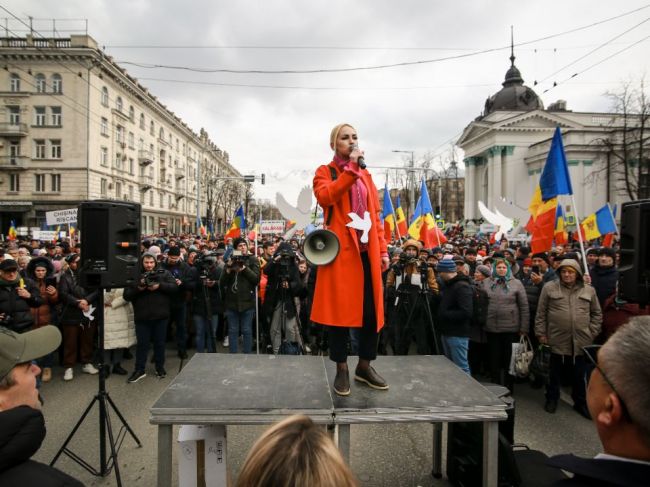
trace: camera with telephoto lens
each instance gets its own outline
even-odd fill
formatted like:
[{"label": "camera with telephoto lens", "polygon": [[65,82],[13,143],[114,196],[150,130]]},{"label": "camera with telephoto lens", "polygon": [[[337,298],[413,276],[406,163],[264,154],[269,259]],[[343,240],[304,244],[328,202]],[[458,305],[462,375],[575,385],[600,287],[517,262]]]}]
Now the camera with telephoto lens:
[{"label": "camera with telephoto lens", "polygon": [[245,265],[247,261],[249,256],[247,254],[243,254],[242,252],[238,250],[234,250],[231,254],[229,260],[229,264],[235,266],[241,266]]},{"label": "camera with telephoto lens", "polygon": [[411,264],[418,264],[419,259],[416,257],[411,257],[404,252],[399,255],[399,259],[392,267],[394,273],[398,276],[403,274],[405,267]]},{"label": "camera with telephoto lens", "polygon": [[159,269],[158,270],[154,270],[146,272],[142,275],[142,279],[147,287],[152,286],[161,282],[162,276],[166,271]]},{"label": "camera with telephoto lens", "polygon": [[194,265],[197,270],[199,279],[203,280],[207,280],[209,278],[210,270],[216,265],[217,261],[217,255],[214,251],[200,256],[195,260]]}]

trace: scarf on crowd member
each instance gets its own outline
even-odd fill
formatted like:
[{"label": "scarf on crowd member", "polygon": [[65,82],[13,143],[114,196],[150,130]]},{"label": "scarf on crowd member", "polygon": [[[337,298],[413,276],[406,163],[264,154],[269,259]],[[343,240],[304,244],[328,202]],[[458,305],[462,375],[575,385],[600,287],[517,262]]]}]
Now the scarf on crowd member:
[{"label": "scarf on crowd member", "polygon": [[[356,213],[362,220],[364,218],[364,214],[368,209],[368,190],[360,177],[357,178],[354,184],[350,189],[349,194],[352,212]],[[350,160],[343,159],[336,155],[334,157],[334,161],[341,171],[348,170],[357,176],[361,176],[359,169],[354,170],[350,165]],[[359,241],[360,248],[363,249],[367,248],[367,244],[363,244]],[[357,235],[359,239],[362,234],[362,230],[357,230]]]},{"label": "scarf on crowd member", "polygon": [[[512,278],[512,275],[510,263],[505,259],[496,259],[492,265],[492,276],[493,282],[490,289],[494,290],[498,285],[503,285],[504,293],[507,293],[509,290],[509,282]],[[496,265],[503,262],[507,267],[507,272],[505,276],[499,276],[496,271]]]},{"label": "scarf on crowd member", "polygon": [[10,281],[2,278],[0,278],[0,287],[7,287],[14,286],[18,285],[23,278],[20,274],[17,274],[17,276],[14,280]]}]

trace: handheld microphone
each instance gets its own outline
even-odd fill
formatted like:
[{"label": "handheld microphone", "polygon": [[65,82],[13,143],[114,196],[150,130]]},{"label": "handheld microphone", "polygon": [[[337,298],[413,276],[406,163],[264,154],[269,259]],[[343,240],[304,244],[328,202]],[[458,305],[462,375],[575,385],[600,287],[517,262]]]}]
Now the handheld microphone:
[{"label": "handheld microphone", "polygon": [[[366,169],[365,158],[361,155],[360,155],[357,160],[359,168],[362,169]],[[353,144],[352,146],[352,150],[357,149],[358,149],[358,144]]]}]

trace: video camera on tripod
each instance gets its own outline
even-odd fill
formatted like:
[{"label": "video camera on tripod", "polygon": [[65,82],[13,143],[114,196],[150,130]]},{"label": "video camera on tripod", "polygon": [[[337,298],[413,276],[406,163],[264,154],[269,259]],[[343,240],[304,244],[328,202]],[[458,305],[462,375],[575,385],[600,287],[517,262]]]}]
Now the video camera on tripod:
[{"label": "video camera on tripod", "polygon": [[160,284],[162,277],[166,272],[162,269],[157,269],[143,273],[141,277],[141,281],[148,287],[153,285]]},{"label": "video camera on tripod", "polygon": [[194,261],[194,265],[197,270],[199,279],[204,280],[209,279],[210,270],[216,265],[217,261],[217,255],[215,251],[210,253],[201,255]]}]

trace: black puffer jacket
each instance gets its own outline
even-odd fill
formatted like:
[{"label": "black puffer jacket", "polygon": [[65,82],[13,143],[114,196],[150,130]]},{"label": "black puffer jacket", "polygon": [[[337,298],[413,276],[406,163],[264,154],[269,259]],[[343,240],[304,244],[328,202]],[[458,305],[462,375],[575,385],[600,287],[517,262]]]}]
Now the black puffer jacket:
[{"label": "black puffer jacket", "polygon": [[180,280],[181,282],[171,299],[170,303],[172,308],[177,308],[182,306],[189,301],[191,301],[191,294],[194,293],[197,282],[197,276],[194,268],[189,265],[181,260],[175,265],[172,265],[166,261],[159,265],[163,269],[168,271],[176,279]]},{"label": "black puffer jacket", "polygon": [[[275,307],[284,299],[285,311],[288,319],[296,316],[297,311],[294,298],[302,299],[307,296],[307,291],[304,286],[300,276],[297,264],[295,262],[295,253],[290,245],[283,242],[275,253],[273,260],[270,260],[264,269],[264,273],[268,278],[264,303],[265,312],[267,316],[272,316]],[[284,252],[289,256],[293,254],[294,258],[288,257],[290,260],[289,264],[286,268],[286,275],[289,288],[283,290],[281,276],[284,272],[282,262],[275,262],[275,257],[280,256]]]},{"label": "black puffer jacket", "polygon": [[41,412],[25,405],[0,412],[0,485],[4,486],[37,487],[83,487],[82,483],[52,467],[30,460],[31,456],[37,452],[41,445],[46,433],[43,416]]},{"label": "black puffer jacket", "polygon": [[[130,287],[125,288],[123,295],[124,299],[132,303],[134,311],[134,318],[136,322],[140,321],[168,319],[170,315],[170,301],[177,291],[178,287],[173,276],[167,271],[163,269],[159,265],[155,268],[156,274],[155,273],[156,280],[160,285],[158,289],[152,291],[147,288],[142,289],[136,284]],[[140,262],[140,270],[143,275],[144,270],[141,257]]]},{"label": "black puffer jacket", "polygon": [[440,291],[440,301],[438,307],[438,330],[443,335],[458,337],[470,337],[470,332],[471,322],[473,315],[473,291],[471,282],[468,276],[457,274],[454,278],[444,283]]},{"label": "black puffer jacket", "polygon": [[[9,320],[4,326],[16,332],[21,333],[29,330],[33,324],[33,317],[30,308],[37,308],[43,304],[43,300],[35,283],[31,279],[19,277],[13,282],[8,282],[0,279],[0,313],[4,313]],[[32,295],[27,299],[20,297],[17,293],[17,288],[22,284],[26,290]]]},{"label": "black puffer jacket", "polygon": [[78,325],[84,321],[83,311],[79,307],[79,301],[85,300],[90,304],[96,306],[99,295],[97,290],[90,291],[82,287],[79,283],[79,272],[74,272],[71,268],[67,268],[61,275],[58,287],[59,299],[63,306],[60,323],[64,325]]},{"label": "black puffer jacket", "polygon": [[605,300],[613,294],[616,290],[616,286],[619,276],[619,272],[615,266],[607,267],[600,267],[597,263],[590,271],[592,281],[591,284],[595,288],[599,303],[603,309]]}]

